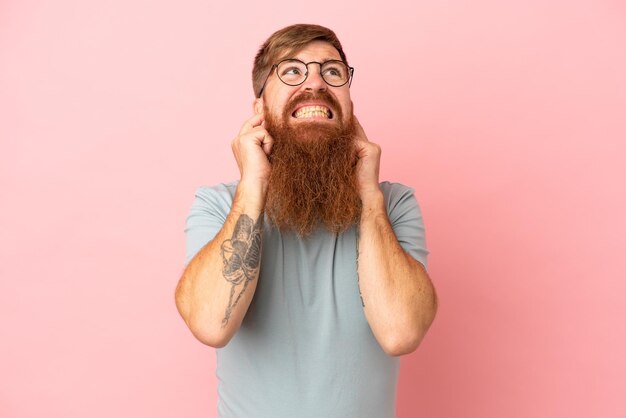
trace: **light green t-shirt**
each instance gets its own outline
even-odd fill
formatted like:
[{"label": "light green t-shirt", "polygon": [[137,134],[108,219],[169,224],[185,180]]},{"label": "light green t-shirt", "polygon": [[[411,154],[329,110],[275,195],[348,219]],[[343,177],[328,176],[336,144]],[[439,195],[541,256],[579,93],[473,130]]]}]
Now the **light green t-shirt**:
[{"label": "light green t-shirt", "polygon": [[[356,232],[354,227],[342,234],[332,234],[321,227],[305,240],[291,233],[281,233],[266,222],[263,233],[261,269],[254,297],[239,330],[225,347],[217,349],[218,413],[220,418],[395,418],[395,401],[400,359],[386,355],[375,338],[365,317],[358,289],[356,257]],[[233,183],[198,188],[186,225],[186,264],[220,230],[230,210],[237,185]],[[401,184],[381,182],[390,221],[399,242],[408,253],[426,267],[428,254],[421,211],[411,189]]]}]

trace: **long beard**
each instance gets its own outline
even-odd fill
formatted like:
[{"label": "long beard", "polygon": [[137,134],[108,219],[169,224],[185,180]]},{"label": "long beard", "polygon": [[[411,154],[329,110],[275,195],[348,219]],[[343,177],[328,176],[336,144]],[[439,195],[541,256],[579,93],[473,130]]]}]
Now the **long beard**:
[{"label": "long beard", "polygon": [[[344,125],[337,126],[318,122],[303,123],[296,126],[288,123],[295,102],[286,109],[281,122],[274,117],[265,109],[265,127],[274,140],[270,160],[272,165],[268,188],[265,210],[270,222],[282,231],[289,230],[301,236],[308,236],[320,222],[332,233],[341,233],[359,221],[361,210],[361,201],[357,190],[356,173],[355,125],[352,118]],[[333,116],[342,121],[340,113]]]}]

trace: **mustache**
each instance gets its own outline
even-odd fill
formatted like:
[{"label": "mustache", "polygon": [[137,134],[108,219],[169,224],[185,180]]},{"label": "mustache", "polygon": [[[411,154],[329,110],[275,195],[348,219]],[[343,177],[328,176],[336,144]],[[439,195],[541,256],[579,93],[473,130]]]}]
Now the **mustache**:
[{"label": "mustache", "polygon": [[338,102],[331,94],[324,90],[316,92],[306,91],[299,94],[293,98],[290,102],[287,107],[287,112],[290,116],[294,112],[296,107],[300,104],[304,102],[311,101],[319,101],[324,103],[333,110],[333,117],[336,117],[340,114],[341,110],[340,106]]}]

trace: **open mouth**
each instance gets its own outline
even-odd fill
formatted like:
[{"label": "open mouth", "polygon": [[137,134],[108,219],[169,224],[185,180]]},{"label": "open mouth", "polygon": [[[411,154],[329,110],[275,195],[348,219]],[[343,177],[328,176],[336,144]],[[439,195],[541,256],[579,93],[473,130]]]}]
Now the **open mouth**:
[{"label": "open mouth", "polygon": [[333,119],[333,114],[331,110],[325,106],[315,105],[313,106],[304,106],[297,109],[292,115],[294,118],[301,119],[307,119],[311,118],[322,119]]}]

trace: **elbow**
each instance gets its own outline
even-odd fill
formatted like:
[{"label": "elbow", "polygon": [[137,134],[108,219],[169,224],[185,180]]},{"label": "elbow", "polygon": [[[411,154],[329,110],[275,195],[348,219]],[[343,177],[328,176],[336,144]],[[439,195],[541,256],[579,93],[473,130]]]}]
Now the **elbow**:
[{"label": "elbow", "polygon": [[221,348],[227,345],[234,334],[227,329],[221,326],[221,324],[212,324],[212,322],[206,318],[200,318],[197,314],[195,315],[182,307],[178,302],[177,306],[182,318],[194,337],[203,344],[216,348]]},{"label": "elbow", "polygon": [[379,342],[383,350],[387,355],[396,357],[412,353],[418,348],[434,320],[438,307],[438,298],[434,288],[428,279],[430,285],[426,290],[428,297],[421,299],[419,310],[415,311],[410,316],[404,316],[404,321],[395,322],[395,326],[387,328]]},{"label": "elbow", "polygon": [[234,333],[230,327],[226,328],[222,326],[221,322],[218,323],[210,318],[207,317],[206,312],[203,313],[192,310],[186,298],[183,298],[180,283],[175,292],[175,301],[177,310],[183,319],[187,327],[195,338],[203,344],[216,348],[221,348],[227,345]]},{"label": "elbow", "polygon": [[420,345],[431,325],[434,319],[436,307],[429,316],[421,321],[417,324],[413,324],[398,328],[392,331],[387,332],[385,336],[379,341],[382,348],[385,353],[390,356],[396,357],[409,354],[415,351]]},{"label": "elbow", "polygon": [[381,347],[388,356],[396,357],[409,354],[415,351],[422,341],[424,334],[414,332],[410,335],[404,334],[405,335],[396,334],[388,337],[384,340],[380,342]]},{"label": "elbow", "polygon": [[192,333],[197,340],[206,345],[215,348],[221,348],[227,345],[231,338],[223,334],[207,332],[203,330],[195,328],[190,328]]},{"label": "elbow", "polygon": [[230,327],[223,327],[221,323],[217,324],[218,323],[213,324],[208,320],[200,320],[196,318],[191,318],[188,324],[189,329],[197,340],[206,345],[215,348],[221,348],[227,345],[233,337],[234,333],[230,331]]}]

